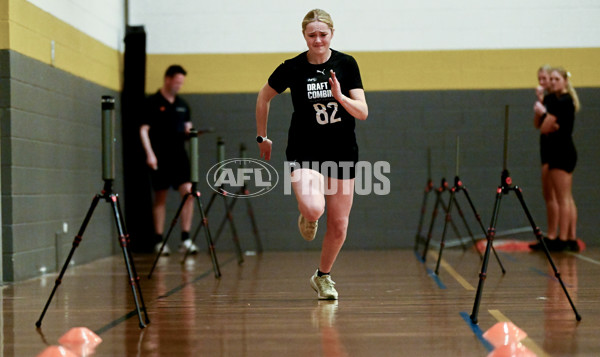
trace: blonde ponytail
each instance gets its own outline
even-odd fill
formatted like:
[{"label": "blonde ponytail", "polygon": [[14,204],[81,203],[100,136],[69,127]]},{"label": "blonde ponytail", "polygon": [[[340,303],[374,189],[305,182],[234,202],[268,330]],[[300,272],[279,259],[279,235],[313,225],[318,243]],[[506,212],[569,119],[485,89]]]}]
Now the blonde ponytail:
[{"label": "blonde ponytail", "polygon": [[570,80],[571,74],[563,68],[561,67],[557,67],[551,71],[555,71],[561,75],[564,79],[566,83],[566,87],[567,91],[570,95],[572,98],[575,109],[576,112],[580,110],[581,106],[579,98],[575,89],[572,85]]}]

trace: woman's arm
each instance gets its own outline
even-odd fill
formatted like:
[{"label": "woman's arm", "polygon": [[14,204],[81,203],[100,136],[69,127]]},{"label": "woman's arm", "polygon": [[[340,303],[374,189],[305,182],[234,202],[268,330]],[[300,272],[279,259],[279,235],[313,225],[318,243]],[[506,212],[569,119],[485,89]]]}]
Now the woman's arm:
[{"label": "woman's arm", "polygon": [[329,80],[333,96],[344,108],[348,113],[357,119],[362,120],[366,120],[368,116],[368,107],[365,96],[364,90],[360,88],[352,89],[349,92],[350,97],[343,95],[341,91],[341,87],[339,82],[335,75],[335,73],[332,69],[330,72],[331,76]]},{"label": "woman's arm", "polygon": [[[256,105],[256,116],[257,136],[267,137],[267,125],[271,99],[278,94],[267,82],[259,92]],[[268,139],[259,144],[260,153],[260,157],[264,157],[265,160],[270,160],[272,145],[272,141]]]},{"label": "woman's arm", "polygon": [[545,118],[540,127],[540,130],[541,134],[547,134],[558,131],[559,127],[557,123],[557,117],[551,114],[547,113],[546,117]]},{"label": "woman's arm", "polygon": [[534,127],[539,130],[545,117],[545,115],[547,111],[544,105],[540,101],[536,101],[536,102],[533,109],[534,109]]}]

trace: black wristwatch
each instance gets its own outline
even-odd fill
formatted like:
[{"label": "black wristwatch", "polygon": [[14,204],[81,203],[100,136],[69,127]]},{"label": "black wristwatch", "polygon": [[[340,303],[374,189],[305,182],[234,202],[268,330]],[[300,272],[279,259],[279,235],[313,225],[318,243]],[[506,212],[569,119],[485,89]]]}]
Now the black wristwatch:
[{"label": "black wristwatch", "polygon": [[266,135],[265,137],[263,137],[259,135],[259,136],[256,137],[256,141],[259,143],[261,143],[267,140],[267,139]]}]

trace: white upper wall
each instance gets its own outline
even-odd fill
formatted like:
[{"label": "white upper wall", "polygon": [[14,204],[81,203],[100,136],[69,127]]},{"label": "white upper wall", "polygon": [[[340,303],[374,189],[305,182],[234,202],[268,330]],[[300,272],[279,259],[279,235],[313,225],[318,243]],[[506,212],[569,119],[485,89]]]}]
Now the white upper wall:
[{"label": "white upper wall", "polygon": [[301,20],[311,8],[321,7],[332,15],[336,31],[332,47],[347,51],[378,51],[547,48],[600,47],[600,0],[417,0],[336,0],[324,1],[257,0],[253,1],[241,0],[202,1],[186,0],[130,0],[130,24],[144,25],[148,36],[147,53],[233,53],[296,52],[306,47],[301,34]]},{"label": "white upper wall", "polygon": [[125,8],[125,0],[26,0],[34,5],[91,37],[112,48],[122,52],[124,48]]},{"label": "white upper wall", "polygon": [[[306,48],[301,32],[301,19],[311,8],[322,7],[332,15],[336,30],[332,47],[346,51],[460,50],[465,49],[498,49],[600,47],[600,0],[453,0],[369,0],[292,1],[288,0],[210,0],[129,0],[129,25],[144,25],[147,33],[147,52],[152,54],[297,52]],[[126,0],[27,0],[38,7],[112,48],[122,51],[124,34],[124,8]]]}]

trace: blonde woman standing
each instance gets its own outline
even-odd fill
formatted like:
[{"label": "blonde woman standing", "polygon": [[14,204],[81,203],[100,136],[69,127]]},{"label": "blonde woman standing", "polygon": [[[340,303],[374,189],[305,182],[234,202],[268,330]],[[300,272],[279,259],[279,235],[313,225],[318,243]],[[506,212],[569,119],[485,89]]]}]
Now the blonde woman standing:
[{"label": "blonde woman standing", "polygon": [[555,251],[560,251],[564,250],[579,251],[576,235],[577,210],[572,193],[573,174],[577,161],[577,153],[572,136],[575,118],[575,114],[580,108],[579,100],[576,92],[570,82],[570,74],[562,68],[554,68],[550,73],[550,85],[551,93],[544,102],[545,106],[536,104],[534,110],[541,120],[540,131],[547,141],[547,153],[549,181],[558,205],[558,224],[559,230],[557,239],[548,239],[548,249]]}]

